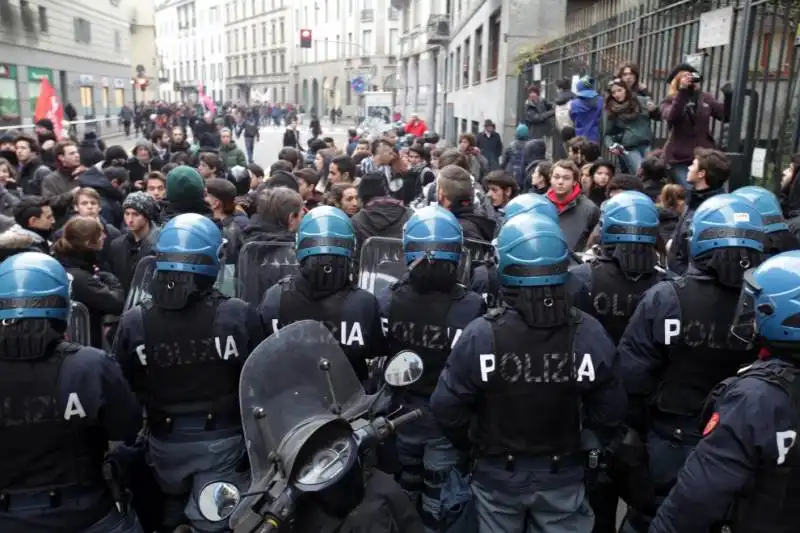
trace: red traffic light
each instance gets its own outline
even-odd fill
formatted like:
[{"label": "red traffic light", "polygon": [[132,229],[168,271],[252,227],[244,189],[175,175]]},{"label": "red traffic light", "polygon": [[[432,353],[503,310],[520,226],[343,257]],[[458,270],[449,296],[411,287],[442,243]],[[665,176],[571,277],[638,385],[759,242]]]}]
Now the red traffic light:
[{"label": "red traffic light", "polygon": [[308,29],[301,29],[300,34],[301,48],[311,48],[313,40],[312,35],[312,30]]}]

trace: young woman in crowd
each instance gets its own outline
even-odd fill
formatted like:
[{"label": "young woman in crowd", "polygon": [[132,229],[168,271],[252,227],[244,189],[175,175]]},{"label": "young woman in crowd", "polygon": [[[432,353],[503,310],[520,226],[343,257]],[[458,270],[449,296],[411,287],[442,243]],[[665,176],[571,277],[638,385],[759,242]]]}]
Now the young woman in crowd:
[{"label": "young woman in crowd", "polygon": [[53,246],[53,255],[73,277],[72,288],[73,299],[84,304],[88,309],[90,317],[90,330],[91,346],[102,349],[104,345],[104,315],[118,316],[122,314],[125,298],[124,290],[119,280],[112,273],[101,270],[98,266],[98,253],[103,249],[106,236],[103,225],[98,218],[77,216],[66,222],[60,237]]},{"label": "young woman in crowd", "polygon": [[618,157],[628,173],[636,174],[645,155],[651,148],[653,137],[651,126],[650,112],[656,108],[653,102],[631,92],[630,87],[621,79],[614,79],[607,87],[605,102],[606,119],[605,136],[605,143],[610,152]]}]

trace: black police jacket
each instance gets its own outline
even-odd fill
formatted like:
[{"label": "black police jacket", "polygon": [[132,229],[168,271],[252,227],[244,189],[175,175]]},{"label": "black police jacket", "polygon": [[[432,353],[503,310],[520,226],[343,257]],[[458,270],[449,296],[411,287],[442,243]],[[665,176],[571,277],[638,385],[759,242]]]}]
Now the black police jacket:
[{"label": "black police jacket", "polygon": [[316,507],[302,511],[298,509],[296,521],[291,533],[424,533],[424,528],[421,519],[414,505],[403,490],[390,475],[376,469],[370,473],[365,489],[365,496],[361,503],[343,519],[325,515]]}]

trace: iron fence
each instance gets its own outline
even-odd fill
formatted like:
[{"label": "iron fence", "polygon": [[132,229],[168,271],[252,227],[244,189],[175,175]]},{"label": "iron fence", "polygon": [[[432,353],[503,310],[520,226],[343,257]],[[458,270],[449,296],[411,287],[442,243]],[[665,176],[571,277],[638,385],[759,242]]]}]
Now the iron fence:
[{"label": "iron fence", "polygon": [[[622,63],[633,62],[639,67],[641,80],[657,103],[664,98],[668,89],[667,78],[676,65],[687,61],[697,66],[703,77],[702,89],[722,99],[721,88],[728,82],[734,91],[745,90],[745,110],[732,110],[743,115],[741,132],[748,132],[752,138],[742,139],[748,161],[754,147],[766,148],[766,177],[777,179],[777,173],[792,152],[797,151],[800,128],[800,85],[795,82],[800,66],[800,39],[797,32],[800,4],[797,0],[751,0],[750,24],[744,27],[744,0],[644,0],[641,4],[625,9],[598,21],[596,16],[573,17],[568,23],[565,37],[542,45],[535,63],[529,63],[520,73],[518,117],[524,116],[524,103],[529,85],[536,83],[540,85],[545,96],[552,98],[555,92],[554,81],[588,74],[595,78],[599,90],[615,77]],[[701,14],[727,6],[733,8],[732,31],[727,45],[703,49],[698,48]],[[749,54],[749,69],[744,87],[736,79],[737,54]],[[721,149],[728,147],[727,128],[715,123],[712,133]],[[655,146],[662,146],[667,136],[666,123],[654,123]]]}]

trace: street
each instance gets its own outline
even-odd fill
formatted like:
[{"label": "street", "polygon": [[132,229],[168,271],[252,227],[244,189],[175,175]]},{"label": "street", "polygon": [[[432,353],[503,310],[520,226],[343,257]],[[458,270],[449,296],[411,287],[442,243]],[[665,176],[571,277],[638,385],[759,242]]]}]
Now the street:
[{"label": "street", "polygon": [[[285,129],[284,127],[267,126],[260,129],[260,141],[255,145],[254,152],[255,163],[259,165],[267,171],[270,165],[277,160],[277,155],[282,147],[283,136]],[[323,137],[332,136],[338,148],[344,149],[348,127],[344,125],[333,125],[323,122]],[[137,139],[134,135],[128,138],[118,136],[104,140],[107,146],[120,145],[130,153]],[[307,141],[310,135],[307,128],[301,128],[301,142],[304,148],[307,148]],[[242,138],[236,144],[244,150],[244,142]]]}]

